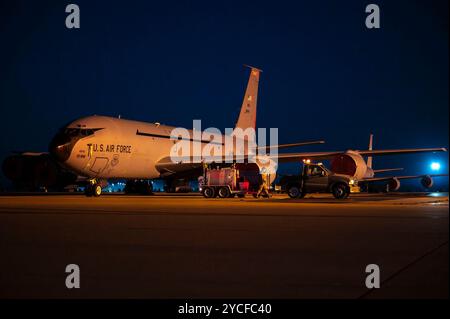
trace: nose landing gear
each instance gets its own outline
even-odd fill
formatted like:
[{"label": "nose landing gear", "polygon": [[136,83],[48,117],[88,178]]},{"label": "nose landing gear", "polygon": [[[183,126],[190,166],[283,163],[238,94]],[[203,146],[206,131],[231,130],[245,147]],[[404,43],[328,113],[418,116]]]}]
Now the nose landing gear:
[{"label": "nose landing gear", "polygon": [[102,188],[100,184],[95,180],[91,180],[93,181],[89,181],[89,183],[85,188],[85,195],[89,197],[95,196],[93,197],[98,197],[100,196],[102,192]]}]

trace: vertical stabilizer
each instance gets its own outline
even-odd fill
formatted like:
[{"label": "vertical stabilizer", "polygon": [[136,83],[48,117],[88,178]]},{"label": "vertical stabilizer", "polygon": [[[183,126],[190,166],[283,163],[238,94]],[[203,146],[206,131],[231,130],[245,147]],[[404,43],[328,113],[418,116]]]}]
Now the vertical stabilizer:
[{"label": "vertical stabilizer", "polygon": [[[373,134],[370,134],[368,150],[373,150]],[[372,156],[368,156],[367,161],[367,166],[368,168],[372,168]]]},{"label": "vertical stabilizer", "polygon": [[242,104],[239,116],[235,128],[240,128],[244,130],[251,128],[256,129],[257,98],[258,96],[258,87],[260,74],[262,71],[256,68],[249,66],[251,70],[246,90]]}]

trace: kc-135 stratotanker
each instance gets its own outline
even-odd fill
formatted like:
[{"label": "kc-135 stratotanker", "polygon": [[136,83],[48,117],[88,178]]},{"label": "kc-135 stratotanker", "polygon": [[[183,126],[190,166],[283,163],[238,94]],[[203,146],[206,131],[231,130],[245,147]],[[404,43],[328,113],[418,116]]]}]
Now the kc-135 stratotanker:
[{"label": "kc-135 stratotanker", "polygon": [[[92,187],[88,187],[87,192],[97,196],[101,194],[101,186],[98,180],[115,179],[139,179],[168,178],[178,176],[200,176],[199,170],[203,167],[201,161],[179,162],[174,162],[170,155],[175,141],[171,138],[174,127],[162,125],[158,123],[148,123],[103,116],[90,116],[76,120],[61,129],[50,144],[50,152],[61,164],[80,175],[90,179]],[[278,163],[300,161],[304,159],[323,160],[327,159],[331,160],[331,169],[336,173],[348,175],[359,181],[374,179],[374,170],[366,162],[362,156],[368,156],[423,152],[445,151],[445,148],[425,148],[421,149],[404,149],[353,151],[288,153],[276,154]],[[259,80],[261,71],[255,68],[251,68],[249,80],[235,129],[245,130],[249,128],[256,129],[256,116]],[[192,143],[197,142],[204,148],[212,139],[197,141],[193,140],[194,132],[189,130]],[[301,145],[302,143],[278,145],[278,148],[282,148]],[[218,140],[225,141],[225,136],[220,136]],[[221,152],[212,156],[222,156]],[[270,182],[275,178],[271,175]]]},{"label": "kc-135 stratotanker", "polygon": [[[176,127],[112,117],[95,115],[80,118],[61,128],[54,137],[49,146],[49,153],[62,167],[88,181],[85,194],[99,196],[106,181],[115,179],[142,180],[161,178],[172,180],[179,178],[195,178],[202,175],[203,163],[201,159],[196,161],[174,161],[171,155],[175,143],[179,142],[172,132]],[[411,148],[407,149],[373,150],[359,150],[288,153],[264,154],[265,161],[256,161],[255,170],[261,170],[266,163],[274,160],[278,163],[291,162],[300,162],[304,160],[330,160],[331,170],[335,173],[348,175],[359,182],[380,180],[374,177],[375,170],[366,161],[364,157],[424,152],[437,152],[446,151],[446,148]],[[234,129],[244,131],[250,128],[256,130],[256,118],[259,80],[262,71],[251,66],[250,74],[239,116]],[[187,130],[189,134],[188,143],[198,143],[202,151],[213,140],[225,141],[228,136],[220,134],[209,134],[210,139],[195,139],[195,131]],[[308,142],[278,145],[271,145],[272,148],[282,149],[296,146],[323,143],[323,141]],[[224,157],[222,148],[218,154],[213,152],[218,148],[212,148],[213,157]],[[432,179],[429,175],[421,175],[408,177]],[[398,181],[398,177],[393,176],[383,179],[389,181]],[[271,171],[269,181],[275,180],[275,172]],[[249,137],[236,135],[236,139],[246,139]],[[235,156],[238,152],[235,146],[231,151]],[[247,149],[239,154],[247,157]]]}]

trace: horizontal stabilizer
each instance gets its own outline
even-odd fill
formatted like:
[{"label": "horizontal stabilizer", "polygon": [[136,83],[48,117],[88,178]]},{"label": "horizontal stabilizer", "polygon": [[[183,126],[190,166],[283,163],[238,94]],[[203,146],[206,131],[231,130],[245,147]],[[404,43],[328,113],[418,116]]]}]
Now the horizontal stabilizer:
[{"label": "horizontal stabilizer", "polygon": [[42,152],[26,151],[14,151],[12,153],[17,155],[32,156],[36,156],[47,155],[50,153],[46,152]]}]

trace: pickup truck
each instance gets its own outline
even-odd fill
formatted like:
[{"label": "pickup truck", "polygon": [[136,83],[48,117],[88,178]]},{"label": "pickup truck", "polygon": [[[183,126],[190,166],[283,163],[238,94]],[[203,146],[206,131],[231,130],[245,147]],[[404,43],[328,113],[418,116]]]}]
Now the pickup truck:
[{"label": "pickup truck", "polygon": [[308,193],[332,193],[336,199],[346,199],[350,193],[355,193],[360,191],[357,181],[350,176],[334,173],[328,169],[321,163],[315,164],[305,163],[301,171],[301,175],[287,175],[282,177],[279,182],[282,191],[286,192],[291,198],[303,198]]}]

